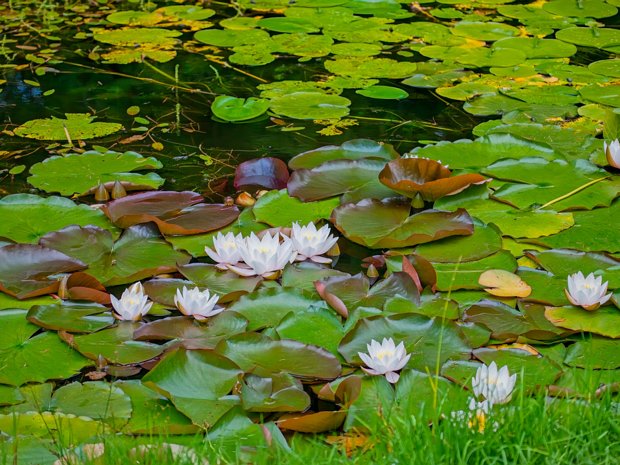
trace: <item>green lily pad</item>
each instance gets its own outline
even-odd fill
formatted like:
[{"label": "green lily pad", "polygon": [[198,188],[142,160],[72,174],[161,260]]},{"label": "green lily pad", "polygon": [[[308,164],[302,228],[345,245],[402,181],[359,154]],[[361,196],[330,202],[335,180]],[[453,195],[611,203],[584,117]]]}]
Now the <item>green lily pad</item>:
[{"label": "green lily pad", "polygon": [[514,272],[517,267],[516,259],[508,252],[504,250],[500,250],[499,252],[476,261],[457,263],[433,263],[433,267],[437,275],[436,289],[443,291],[462,289],[480,289],[483,287],[478,284],[478,280],[481,273],[490,269],[499,269]]},{"label": "green lily pad", "polygon": [[176,270],[178,265],[182,265],[188,263],[190,259],[189,255],[174,250],[159,234],[156,228],[151,225],[136,225],[126,229],[119,240],[115,242],[110,232],[96,227],[89,226],[85,227],[71,226],[56,232],[49,233],[40,240],[41,245],[63,252],[88,264],[88,273],[96,278],[105,285],[126,284],[162,273]]},{"label": "green lily pad", "polygon": [[[573,162],[567,162],[559,159],[551,161],[533,157],[519,160],[511,159],[505,159],[494,163],[482,171],[483,173],[508,182],[502,185],[493,195],[497,199],[523,209],[534,206],[541,206],[553,201],[553,208],[559,211],[566,209],[585,208],[589,209],[602,205],[609,205],[618,194],[620,190],[620,185],[612,180],[605,180],[607,173],[586,160],[577,160]],[[561,198],[574,190],[578,190],[574,194],[565,199]],[[588,184],[598,179],[602,180],[589,186]]]},{"label": "green lily pad", "polygon": [[241,45],[248,45],[260,43],[269,39],[269,34],[265,31],[256,29],[234,30],[227,30],[211,29],[209,30],[202,30],[195,33],[194,38],[198,41],[210,45],[221,47],[233,47]]},{"label": "green lily pad", "polygon": [[620,339],[610,339],[597,337],[593,337],[582,340],[576,342],[568,348],[564,362],[569,366],[590,369],[617,369],[620,365]]},{"label": "green lily pad", "polygon": [[620,313],[617,309],[607,306],[594,311],[590,312],[578,307],[571,306],[569,307],[549,307],[545,312],[545,317],[557,326],[577,331],[587,331],[596,334],[616,339],[620,338]]},{"label": "green lily pad", "polygon": [[44,382],[51,379],[65,379],[74,376],[83,368],[92,363],[62,342],[55,332],[46,332],[33,336],[39,331],[39,327],[30,323],[26,319],[27,312],[23,310],[5,310],[0,313],[0,323],[6,334],[0,342],[0,383],[14,386],[18,386],[30,382]]},{"label": "green lily pad", "polygon": [[324,65],[327,70],[334,74],[362,78],[382,78],[401,79],[406,78],[414,74],[417,68],[416,63],[408,62],[401,62],[388,58],[358,57],[339,57],[333,60],[326,61]]},{"label": "green lily pad", "polygon": [[296,314],[305,310],[313,306],[319,306],[324,305],[320,300],[309,298],[294,289],[277,288],[270,288],[262,289],[241,297],[238,301],[232,304],[228,309],[241,315],[249,321],[248,330],[252,331],[266,327],[272,327],[277,326],[286,315],[292,312]]},{"label": "green lily pad", "polygon": [[[546,146],[506,134],[494,134],[473,140],[464,139],[453,142],[446,141],[435,144],[417,148],[412,151],[408,155],[428,158],[441,161],[452,168],[461,169],[477,169],[484,168],[498,160],[505,158],[519,159],[529,157],[540,157],[551,160],[559,156],[553,150]],[[462,153],[467,153],[467,157],[463,157]]]},{"label": "green lily pad", "polygon": [[571,0],[552,0],[544,4],[542,8],[550,13],[560,16],[575,17],[583,18],[587,17],[596,18],[602,18],[614,16],[617,12],[617,8],[602,0],[588,0],[587,2]]},{"label": "green lily pad", "polygon": [[575,225],[571,228],[554,235],[538,239],[534,242],[553,248],[570,248],[588,252],[603,252],[616,253],[620,252],[620,236],[616,234],[601,234],[601,231],[606,231],[609,227],[610,218],[613,218],[620,213],[620,202],[617,201],[608,208],[597,208],[590,211],[580,212],[574,212]]},{"label": "green lily pad", "polygon": [[607,86],[591,85],[581,88],[580,92],[584,99],[594,102],[615,107],[620,107],[620,86],[613,85]]},{"label": "green lily pad", "polygon": [[93,209],[86,205],[79,205],[66,198],[53,196],[45,198],[29,194],[13,194],[0,199],[0,216],[6,220],[0,223],[0,236],[22,243],[36,243],[41,237],[49,232],[58,230],[70,225],[78,225],[83,226],[90,225],[100,227],[110,231],[113,236],[118,236],[118,231],[100,210]]},{"label": "green lily pad", "polygon": [[320,29],[318,28],[311,22],[302,18],[273,17],[260,19],[257,24],[258,26],[271,31],[283,33],[308,33],[319,32]]},{"label": "green lily pad", "polygon": [[168,399],[143,385],[139,380],[125,380],[115,382],[114,386],[119,388],[131,399],[132,409],[132,415],[128,422],[123,428],[123,432],[129,434],[192,434],[198,432],[198,428],[184,415],[180,413]]},{"label": "green lily pad", "polygon": [[333,379],[339,376],[342,368],[337,358],[325,349],[291,340],[273,340],[265,335],[254,333],[247,333],[231,337],[223,341],[217,346],[216,351],[227,357],[238,365],[246,372],[250,372],[259,376],[268,376],[279,373],[288,373],[296,377],[322,379]]},{"label": "green lily pad", "polygon": [[354,56],[372,56],[380,54],[382,50],[382,46],[380,44],[366,43],[343,43],[334,44],[331,48],[331,53],[335,55]]},{"label": "green lily pad", "polygon": [[379,182],[378,175],[385,165],[385,161],[369,159],[361,159],[357,160],[339,160],[329,161],[311,169],[300,169],[293,172],[288,182],[288,189],[289,195],[296,197],[306,202],[324,199],[344,194],[343,201],[352,202],[367,198],[384,198],[393,195],[393,191]]},{"label": "green lily pad", "polygon": [[104,382],[93,382],[81,383],[75,382],[63,386],[56,390],[52,398],[52,411],[57,412],[91,418],[105,422],[117,429],[123,426],[131,416],[132,406],[130,398],[118,387]]},{"label": "green lily pad", "polygon": [[49,192],[58,192],[63,195],[83,194],[100,184],[111,184],[119,180],[127,189],[141,190],[156,189],[164,183],[164,179],[155,173],[143,174],[131,173],[137,170],[158,169],[162,167],[162,163],[152,157],[146,158],[135,152],[126,152],[122,153],[111,151],[103,153],[95,151],[88,151],[81,154],[70,154],[62,156],[53,156],[33,165],[30,169],[30,176],[27,181],[36,188]]},{"label": "green lily pad", "polygon": [[198,426],[208,428],[239,402],[237,397],[227,396],[238,381],[240,376],[243,372],[231,361],[212,351],[203,351],[178,349],[168,353],[143,379],[144,384],[169,398],[179,411],[187,416]]},{"label": "green lily pad", "polygon": [[237,98],[236,97],[220,95],[216,97],[211,106],[211,110],[215,116],[225,121],[233,121],[233,122],[249,120],[257,117],[266,112],[269,107],[269,101],[265,99],[259,99],[251,97],[247,99]]},{"label": "green lily pad", "polygon": [[593,62],[588,65],[588,69],[594,73],[602,75],[616,78],[620,77],[620,59],[609,59],[605,60],[601,60]]},{"label": "green lily pad", "polygon": [[349,107],[351,101],[343,97],[316,92],[294,92],[271,100],[270,109],[274,112],[280,115],[296,119],[331,119],[343,117],[349,114]]},{"label": "green lily pad", "polygon": [[479,260],[497,252],[502,248],[502,242],[500,232],[494,227],[474,220],[474,230],[472,235],[457,237],[450,237],[442,240],[420,245],[416,247],[415,253],[423,257],[432,262],[446,263],[447,262],[463,262]]},{"label": "green lily pad", "polygon": [[375,85],[364,89],[357,90],[356,93],[364,96],[370,98],[376,99],[399,100],[407,98],[410,95],[405,91],[396,87]]},{"label": "green lily pad", "polygon": [[325,146],[298,154],[291,159],[288,164],[291,169],[297,170],[303,168],[311,169],[316,167],[325,162],[344,159],[355,160],[366,158],[384,160],[388,161],[399,157],[399,155],[394,149],[392,145],[367,139],[355,139],[345,142],[339,146],[331,145]]},{"label": "green lily pad", "polygon": [[108,429],[100,422],[86,417],[69,414],[33,411],[24,413],[0,415],[0,430],[15,437],[34,436],[40,444],[43,438],[49,438],[54,440],[54,444],[65,447],[83,442],[106,433]]},{"label": "green lily pad", "polygon": [[556,34],[556,38],[569,43],[577,45],[589,47],[604,48],[618,44],[620,40],[620,33],[617,29],[593,27],[570,27],[559,30]]},{"label": "green lily pad", "polygon": [[242,277],[230,271],[224,271],[220,270],[214,265],[202,263],[193,263],[178,267],[180,273],[188,279],[198,286],[205,287],[222,296],[230,294],[237,296],[253,291],[261,280],[261,277]]},{"label": "green lily pad", "polygon": [[115,321],[107,307],[93,303],[77,303],[66,301],[60,301],[51,305],[36,305],[31,308],[27,315],[28,321],[44,328],[58,331],[60,330],[72,332],[92,332],[97,331],[112,325]]},{"label": "green lily pad", "polygon": [[322,35],[312,35],[300,32],[293,34],[281,34],[277,35],[272,38],[273,46],[273,51],[280,52],[301,57],[309,57],[313,58],[326,56],[330,53],[333,41],[331,37]]},{"label": "green lily pad", "polygon": [[[340,318],[335,315],[333,311],[316,306],[310,306],[305,309],[294,311],[287,314],[279,323],[275,329],[280,338],[293,340],[323,348],[329,351],[334,355],[338,355],[338,348],[340,341],[344,335],[344,330]],[[308,327],[314,328],[314,331],[308,331]]]},{"label": "green lily pad", "polygon": [[313,202],[302,202],[296,198],[289,196],[287,190],[271,191],[259,198],[253,208],[254,214],[257,220],[274,227],[279,226],[289,227],[294,222],[298,222],[303,225],[323,219],[328,219],[333,211],[340,203],[338,198],[329,199]]},{"label": "green lily pad", "polygon": [[22,137],[40,140],[46,140],[71,141],[83,139],[91,139],[106,136],[119,131],[123,128],[121,124],[116,123],[94,122],[95,117],[87,113],[82,114],[78,113],[73,114],[67,113],[65,119],[53,117],[49,119],[39,119],[31,120],[23,124],[14,130],[15,135]]},{"label": "green lily pad", "polygon": [[469,235],[473,232],[473,224],[471,219],[463,209],[452,213],[433,210],[424,211],[410,216],[410,204],[388,199],[382,201],[367,199],[354,204],[346,204],[334,210],[332,220],[337,229],[343,233],[349,240],[373,248],[389,248],[404,247],[442,239],[446,237]]},{"label": "green lily pad", "polygon": [[516,27],[505,24],[493,22],[483,22],[461,21],[456,23],[454,27],[451,31],[455,35],[472,39],[484,41],[493,41],[508,37],[516,36],[519,32]]},{"label": "green lily pad", "polygon": [[244,377],[244,382],[241,388],[241,399],[243,408],[247,411],[252,412],[301,412],[307,410],[311,402],[310,398],[306,392],[304,392],[302,383],[291,376],[286,374],[280,375],[273,375],[269,377],[262,377],[251,375]]},{"label": "green lily pad", "polygon": [[140,323],[124,321],[119,323],[116,327],[106,329],[90,334],[75,336],[71,338],[71,342],[76,350],[92,360],[98,361],[101,356],[110,363],[125,365],[128,364],[135,364],[150,360],[156,357],[162,353],[165,347],[151,343],[133,340],[133,334],[140,327]]},{"label": "green lily pad", "polygon": [[569,249],[551,249],[553,250],[533,251],[528,252],[527,256],[532,259],[539,265],[546,270],[561,278],[565,278],[579,270],[586,275],[592,273],[603,276],[603,281],[608,281],[610,289],[620,288],[620,261],[612,258],[605,254],[578,251]]},{"label": "green lily pad", "polygon": [[526,55],[528,59],[549,58],[560,58],[573,56],[577,52],[577,48],[573,45],[556,39],[545,39],[534,37],[511,37],[499,40],[494,43],[494,47],[505,49],[509,49],[518,50]]}]

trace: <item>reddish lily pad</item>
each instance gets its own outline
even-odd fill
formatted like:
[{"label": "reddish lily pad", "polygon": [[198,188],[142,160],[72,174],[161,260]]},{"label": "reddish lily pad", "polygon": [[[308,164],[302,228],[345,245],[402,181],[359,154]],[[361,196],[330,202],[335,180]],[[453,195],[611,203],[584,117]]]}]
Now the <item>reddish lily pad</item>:
[{"label": "reddish lily pad", "polygon": [[54,293],[59,289],[60,281],[48,276],[63,273],[67,273],[84,269],[86,265],[81,261],[56,250],[38,245],[22,244],[14,244],[0,247],[0,290],[20,299],[24,299]]},{"label": "reddish lily pad", "polygon": [[124,228],[141,223],[155,222],[162,234],[177,235],[199,234],[220,229],[234,222],[240,214],[236,206],[227,206],[220,204],[209,204],[199,203],[204,199],[199,195],[193,192],[156,191],[158,192],[147,192],[124,197],[110,202],[102,208],[105,213],[117,226]]},{"label": "reddish lily pad", "polygon": [[261,187],[267,189],[281,189],[286,187],[289,177],[289,173],[286,164],[281,160],[270,157],[266,157],[246,161],[238,165],[235,171],[234,187],[238,190],[246,189],[249,187]]},{"label": "reddish lily pad", "polygon": [[471,185],[482,184],[490,180],[478,174],[465,174],[453,176],[451,170],[437,161],[423,158],[400,158],[387,163],[379,175],[380,181],[389,188],[407,197],[414,198],[418,196],[425,201],[432,202],[447,195],[451,195],[461,192]]}]

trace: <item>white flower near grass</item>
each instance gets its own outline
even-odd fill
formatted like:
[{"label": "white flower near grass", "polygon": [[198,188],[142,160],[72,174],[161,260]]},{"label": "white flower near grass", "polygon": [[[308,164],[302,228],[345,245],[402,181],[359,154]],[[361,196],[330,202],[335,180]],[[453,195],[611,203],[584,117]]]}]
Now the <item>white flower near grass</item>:
[{"label": "white flower near grass", "polygon": [[380,343],[373,339],[367,346],[368,353],[358,352],[358,355],[368,368],[362,367],[365,372],[372,375],[384,375],[390,383],[396,383],[400,376],[397,372],[406,365],[410,358],[411,354],[407,354],[404,345],[402,341],[396,346],[392,338],[384,338],[382,342]]},{"label": "white flower near grass", "polygon": [[191,316],[198,320],[203,320],[218,314],[225,309],[222,307],[215,307],[220,297],[216,294],[211,295],[208,289],[203,291],[197,287],[188,290],[185,286],[181,290],[177,289],[174,299],[175,304],[181,313],[187,316]]},{"label": "white flower near grass", "polygon": [[280,234],[276,232],[272,235],[267,231],[260,239],[253,233],[242,241],[237,244],[241,259],[244,263],[237,266],[232,265],[228,265],[229,269],[242,276],[254,276],[258,275],[267,278],[274,278],[288,263],[292,263],[295,259],[297,254],[294,250],[292,241],[287,237],[283,237],[282,243],[280,240]]},{"label": "white flower near grass", "polygon": [[620,169],[620,140],[616,139],[608,144],[604,141],[604,148],[608,164],[613,167]]},{"label": "white flower near grass", "polygon": [[565,293],[569,301],[576,306],[580,306],[586,310],[592,311],[597,309],[608,301],[612,294],[610,293],[606,295],[608,282],[603,283],[601,275],[597,277],[591,272],[586,278],[581,271],[569,276],[567,280],[567,287]]},{"label": "white flower near grass", "polygon": [[301,226],[296,222],[292,224],[291,239],[294,248],[298,255],[296,260],[303,261],[308,259],[314,262],[328,264],[333,260],[322,256],[322,255],[328,252],[337,242],[339,238],[332,236],[330,228],[327,224],[317,230],[315,224],[311,222],[305,226]]},{"label": "white flower near grass", "polygon": [[487,402],[489,407],[498,404],[503,404],[510,401],[516,381],[517,374],[510,375],[507,365],[498,370],[497,363],[493,362],[489,365],[483,365],[479,367],[472,381],[474,395],[478,398],[482,397]]},{"label": "white flower near grass", "polygon": [[227,265],[237,265],[241,260],[241,256],[239,246],[244,240],[241,234],[234,235],[234,233],[230,232],[224,235],[220,231],[213,239],[213,249],[205,246],[205,251],[210,258],[217,263],[217,267],[221,269],[227,269]]},{"label": "white flower near grass", "polygon": [[154,302],[149,301],[148,296],[144,293],[144,289],[141,283],[137,282],[125,290],[119,299],[112,295],[110,296],[112,305],[114,310],[113,312],[115,317],[121,320],[138,321],[149,312]]}]

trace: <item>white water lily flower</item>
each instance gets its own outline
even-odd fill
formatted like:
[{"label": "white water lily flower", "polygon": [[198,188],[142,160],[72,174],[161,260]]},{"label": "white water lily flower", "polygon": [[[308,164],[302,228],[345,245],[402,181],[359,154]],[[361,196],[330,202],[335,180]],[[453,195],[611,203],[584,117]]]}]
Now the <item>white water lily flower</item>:
[{"label": "white water lily flower", "polygon": [[253,233],[238,244],[240,255],[246,266],[228,266],[229,269],[242,276],[252,276],[259,275],[265,277],[271,277],[275,273],[283,269],[288,263],[292,263],[296,257],[292,242],[289,238],[284,237],[282,242],[280,242],[280,234],[276,232],[273,236],[267,232],[260,239]]},{"label": "white water lily flower", "polygon": [[227,265],[235,265],[241,261],[241,257],[239,249],[239,245],[244,242],[244,240],[241,234],[235,236],[234,233],[230,232],[225,235],[220,232],[213,238],[213,249],[205,246],[205,251],[210,258],[217,263],[217,267],[221,269],[227,269]]},{"label": "white water lily flower", "polygon": [[585,309],[591,311],[596,310],[610,299],[612,293],[605,295],[607,291],[608,282],[602,283],[602,276],[595,277],[592,272],[585,278],[582,272],[578,272],[567,277],[568,287],[565,291],[567,298],[573,305],[580,306]]},{"label": "white water lily flower", "polygon": [[607,160],[610,166],[620,169],[620,140],[616,139],[609,144],[604,141],[604,148]]},{"label": "white water lily flower", "polygon": [[212,294],[207,290],[202,291],[197,287],[188,290],[184,285],[182,290],[177,289],[174,299],[175,304],[181,313],[188,316],[192,316],[198,320],[203,320],[207,318],[218,314],[225,309],[222,307],[216,307],[219,297],[217,294]]},{"label": "white water lily flower", "polygon": [[488,407],[498,404],[503,404],[510,401],[517,377],[516,373],[511,376],[507,366],[503,366],[499,371],[495,362],[492,362],[489,366],[485,365],[479,367],[472,381],[473,390],[476,397],[482,396],[489,403]]},{"label": "white water lily flower", "polygon": [[331,263],[332,259],[320,256],[329,251],[339,239],[330,234],[331,230],[327,224],[317,230],[316,225],[312,222],[305,226],[301,226],[297,223],[293,223],[292,228],[291,239],[294,248],[298,254],[296,260],[301,261],[309,259],[317,263]]},{"label": "white water lily flower", "polygon": [[358,352],[359,356],[368,368],[362,367],[364,371],[372,375],[385,375],[386,379],[391,383],[396,383],[400,376],[396,371],[400,370],[406,365],[410,358],[411,354],[407,354],[403,342],[396,346],[392,338],[384,338],[381,344],[373,339],[367,346],[368,354],[364,353]]},{"label": "white water lily flower", "polygon": [[144,289],[141,283],[137,282],[125,290],[122,294],[120,299],[118,299],[114,296],[110,295],[111,302],[114,310],[114,316],[118,319],[122,320],[137,321],[139,320],[148,313],[153,304],[154,303],[148,300],[148,296],[144,293]]}]

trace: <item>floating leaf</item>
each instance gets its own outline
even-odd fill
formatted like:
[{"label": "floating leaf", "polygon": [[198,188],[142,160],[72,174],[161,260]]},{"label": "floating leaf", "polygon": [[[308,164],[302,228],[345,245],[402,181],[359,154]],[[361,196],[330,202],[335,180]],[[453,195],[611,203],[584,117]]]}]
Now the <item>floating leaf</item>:
[{"label": "floating leaf", "polygon": [[351,101],[343,97],[316,92],[295,92],[275,98],[271,100],[270,109],[277,114],[296,119],[331,119],[343,117],[349,114],[349,107]]},{"label": "floating leaf", "polygon": [[82,262],[58,251],[41,246],[26,244],[14,244],[0,247],[0,290],[20,299],[24,299],[57,292],[60,282],[57,275],[61,273],[67,273],[84,269],[86,265]]},{"label": "floating leaf", "polygon": [[363,96],[370,98],[376,99],[399,100],[407,98],[410,95],[405,91],[396,87],[376,85],[363,89],[357,90],[356,93]]},{"label": "floating leaf", "polygon": [[77,303],[66,301],[59,301],[55,304],[51,305],[36,305],[31,308],[27,315],[28,321],[45,328],[58,331],[79,332],[92,332],[97,331],[112,325],[115,321],[107,307],[93,303]]},{"label": "floating leaf", "polygon": [[282,160],[270,157],[251,159],[236,166],[234,184],[235,189],[240,190],[250,187],[262,187],[268,189],[281,189],[286,187],[289,176],[288,168]]},{"label": "floating leaf", "polygon": [[345,142],[341,146],[329,145],[298,154],[291,159],[288,164],[291,169],[297,170],[302,168],[311,169],[316,167],[327,161],[340,160],[344,159],[355,160],[367,158],[374,159],[380,159],[388,161],[400,157],[391,145],[367,139],[355,139]]},{"label": "floating leaf", "polygon": [[100,184],[107,184],[110,189],[115,181],[121,182],[126,190],[145,190],[156,189],[164,183],[164,179],[154,173],[144,174],[130,173],[135,170],[157,169],[162,167],[161,163],[153,157],[145,158],[134,152],[126,152],[122,153],[111,151],[103,153],[95,151],[88,151],[81,154],[72,154],[50,157],[39,163],[34,164],[30,169],[30,176],[27,181],[36,188],[49,192],[58,192],[64,195],[83,194]]},{"label": "floating leaf", "polygon": [[594,312],[589,312],[577,307],[572,306],[568,307],[548,307],[545,313],[545,317],[555,325],[564,328],[576,331],[586,331],[608,337],[613,338],[620,338],[620,313],[618,310],[608,306],[601,308]]},{"label": "floating leaf", "polygon": [[303,202],[293,197],[289,196],[286,188],[278,191],[274,190],[260,197],[253,207],[253,212],[257,220],[272,226],[282,226],[287,227],[291,226],[293,222],[297,222],[303,225],[323,219],[327,219],[331,216],[332,210],[340,204],[339,199],[335,198],[312,202]]},{"label": "floating leaf", "polygon": [[341,365],[336,357],[324,349],[290,340],[273,340],[266,336],[255,333],[248,333],[235,336],[221,342],[215,350],[236,363],[245,371],[261,376],[268,376],[272,374],[287,373],[297,377],[323,379],[334,379],[341,373]]},{"label": "floating leaf", "polygon": [[89,114],[74,114],[66,113],[66,119],[52,117],[49,119],[36,119],[27,122],[15,129],[14,132],[17,136],[40,140],[44,140],[72,141],[82,139],[91,139],[106,136],[115,133],[122,129],[122,125],[116,123],[94,122],[95,117]]},{"label": "floating leaf", "polygon": [[99,361],[101,357],[108,362],[116,364],[135,364],[150,360],[156,357],[162,353],[165,347],[146,342],[138,341],[133,340],[133,334],[140,327],[140,323],[124,321],[119,323],[116,327],[102,330],[91,334],[69,337],[72,346],[82,354],[92,360]]},{"label": "floating leaf", "polygon": [[530,286],[515,274],[504,270],[488,270],[480,275],[478,283],[485,287],[485,291],[493,295],[503,297],[528,297],[531,292]]},{"label": "floating leaf", "polygon": [[151,225],[137,225],[131,227],[124,232],[118,241],[114,242],[112,236],[108,231],[98,228],[89,226],[85,227],[70,226],[59,231],[48,234],[41,239],[41,244],[69,255],[88,264],[88,272],[106,285],[126,284],[162,273],[173,271],[177,270],[177,264],[187,264],[191,258],[184,253],[176,251],[165,241],[158,234]]},{"label": "floating leaf", "polygon": [[45,198],[29,194],[13,194],[0,199],[0,217],[6,220],[0,222],[0,236],[22,243],[36,243],[44,234],[64,228],[69,225],[77,225],[82,226],[91,225],[109,230],[116,238],[118,231],[110,222],[101,211],[92,208],[86,205],[79,205],[66,198],[53,196]]},{"label": "floating leaf", "polygon": [[610,339],[597,337],[593,337],[577,341],[568,348],[564,362],[571,367],[577,367],[589,369],[617,369],[620,365],[620,339]]},{"label": "floating leaf", "polygon": [[228,359],[212,351],[205,351],[177,349],[168,353],[143,379],[144,384],[168,397],[180,412],[188,416],[196,424],[205,428],[209,428],[238,402],[236,397],[227,396],[237,382],[242,372],[235,364]]},{"label": "floating leaf", "polygon": [[451,171],[445,166],[433,160],[421,158],[401,158],[387,163],[379,175],[379,179],[383,184],[401,194],[411,198],[420,198],[426,201],[432,202],[442,197],[455,194],[474,184],[481,184],[489,181],[479,174],[466,174],[451,176]]},{"label": "floating leaf", "polygon": [[0,313],[0,323],[6,334],[0,342],[0,383],[15,386],[19,386],[28,382],[44,382],[51,379],[65,379],[74,376],[83,368],[92,363],[64,344],[54,332],[44,332],[35,336],[40,328],[26,321],[26,310],[5,310]]},{"label": "floating leaf", "polygon": [[347,204],[335,209],[332,215],[332,220],[337,229],[343,233],[349,240],[373,248],[388,248],[405,247],[432,241],[455,235],[470,235],[473,231],[473,223],[468,214],[463,210],[458,210],[453,213],[434,210],[428,210],[409,216],[410,210],[409,204],[388,199],[382,201],[367,199],[354,204]]},{"label": "floating leaf", "polygon": [[229,96],[221,95],[216,97],[211,106],[211,110],[215,116],[225,121],[230,121],[235,122],[249,120],[257,117],[266,112],[269,107],[269,101],[265,99],[259,99],[251,97],[246,99]]}]

